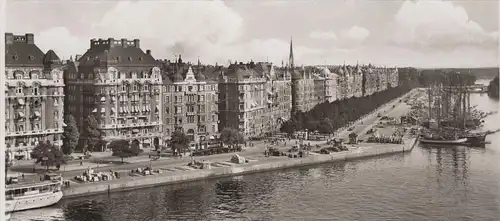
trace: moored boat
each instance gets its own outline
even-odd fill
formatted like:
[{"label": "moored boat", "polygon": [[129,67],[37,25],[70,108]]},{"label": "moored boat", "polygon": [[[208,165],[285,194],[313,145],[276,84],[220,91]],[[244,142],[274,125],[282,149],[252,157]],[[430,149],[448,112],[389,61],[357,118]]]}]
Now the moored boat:
[{"label": "moored boat", "polygon": [[419,139],[419,142],[425,144],[437,144],[454,145],[464,144],[469,140],[466,138],[462,138],[450,140],[431,139],[430,139],[423,138]]},{"label": "moored boat", "polygon": [[44,180],[39,182],[34,182],[28,183],[28,182],[12,184],[8,184],[5,191],[6,201],[5,203],[6,213],[10,213],[18,211],[33,209],[45,207],[53,205],[59,202],[63,198],[63,193],[61,189],[63,181],[61,176],[55,175],[46,175]]}]

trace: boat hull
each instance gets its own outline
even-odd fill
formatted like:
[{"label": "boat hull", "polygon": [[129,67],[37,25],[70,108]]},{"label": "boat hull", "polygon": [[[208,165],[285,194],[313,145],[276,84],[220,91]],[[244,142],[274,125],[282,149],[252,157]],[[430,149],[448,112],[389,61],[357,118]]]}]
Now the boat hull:
[{"label": "boat hull", "polygon": [[465,143],[469,140],[466,138],[460,138],[462,139],[450,140],[436,140],[424,139],[420,139],[419,142],[425,144],[450,144],[448,145],[461,144]]},{"label": "boat hull", "polygon": [[42,194],[40,194],[29,196],[17,197],[13,199],[6,200],[6,211],[7,213],[32,209],[40,208],[49,206],[53,205],[57,203],[62,199],[63,195],[63,191],[59,191],[55,192],[51,192]]}]

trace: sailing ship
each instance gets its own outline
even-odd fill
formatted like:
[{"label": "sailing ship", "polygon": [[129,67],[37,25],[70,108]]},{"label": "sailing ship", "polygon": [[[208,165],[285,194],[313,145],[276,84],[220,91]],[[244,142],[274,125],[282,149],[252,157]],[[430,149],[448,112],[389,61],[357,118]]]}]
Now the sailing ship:
[{"label": "sailing ship", "polygon": [[23,183],[7,184],[5,191],[6,201],[5,203],[6,213],[10,213],[14,212],[45,207],[53,205],[59,202],[63,198],[63,193],[61,189],[63,184],[63,180],[61,176],[56,174],[46,174],[44,179],[39,182],[27,182]]},{"label": "sailing ship", "polygon": [[478,128],[484,121],[485,114],[477,110],[470,105],[470,92],[465,84],[453,85],[446,85],[442,84],[433,85],[428,88],[428,121],[424,124],[425,127],[421,136],[420,142],[426,144],[432,144],[467,145],[480,146],[485,144],[485,138],[488,133],[472,133],[471,130]]}]

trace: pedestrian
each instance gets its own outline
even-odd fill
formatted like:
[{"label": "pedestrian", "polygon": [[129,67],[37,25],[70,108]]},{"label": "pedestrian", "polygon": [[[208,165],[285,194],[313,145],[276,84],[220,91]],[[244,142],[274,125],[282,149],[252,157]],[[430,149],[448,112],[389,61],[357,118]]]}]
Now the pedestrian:
[{"label": "pedestrian", "polygon": [[22,175],[22,178],[24,181],[25,177],[24,172]]},{"label": "pedestrian", "polygon": [[80,161],[80,166],[83,166],[83,161]]}]

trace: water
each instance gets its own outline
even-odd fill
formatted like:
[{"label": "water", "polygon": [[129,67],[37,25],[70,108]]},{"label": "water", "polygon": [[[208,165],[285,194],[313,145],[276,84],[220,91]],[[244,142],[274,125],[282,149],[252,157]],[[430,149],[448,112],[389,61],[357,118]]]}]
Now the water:
[{"label": "water", "polygon": [[[335,163],[215,180],[169,186],[158,187],[119,193],[64,200],[52,207],[13,214],[13,220],[188,220],[358,220],[497,220],[500,215],[500,132],[486,138],[492,143],[483,148],[452,147],[440,149],[427,149],[419,147],[407,154],[339,163]],[[474,94],[471,101],[484,111],[498,110],[498,102],[491,100],[485,95]],[[500,115],[496,114],[486,118],[485,129],[498,129],[500,125],[495,121]]]}]

